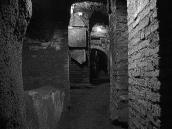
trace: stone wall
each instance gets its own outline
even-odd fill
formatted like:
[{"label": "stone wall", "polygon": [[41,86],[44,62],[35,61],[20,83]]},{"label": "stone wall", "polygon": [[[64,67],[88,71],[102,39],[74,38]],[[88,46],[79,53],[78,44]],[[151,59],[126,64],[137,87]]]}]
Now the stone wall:
[{"label": "stone wall", "polygon": [[129,80],[129,129],[156,129],[160,128],[160,116],[161,112],[160,103],[160,95],[159,91],[160,87],[160,81],[158,80],[159,74],[159,54],[158,56],[159,48],[159,33],[157,29],[159,28],[159,22],[157,18],[157,0],[128,0],[127,4],[128,8],[128,30],[129,34],[128,53],[128,60],[129,64],[128,68]]},{"label": "stone wall", "polygon": [[[128,93],[128,35],[127,16],[127,5],[126,1],[116,1],[115,4],[112,4],[111,2],[112,8],[111,6],[112,13],[110,16],[110,29],[111,45],[110,49],[111,49],[111,93],[111,110],[111,118],[112,120],[116,119],[120,117],[120,113],[123,109],[120,107],[121,103],[121,97],[124,98],[126,98]],[[124,114],[125,121],[127,121],[127,117],[128,115],[127,112],[125,116]],[[125,107],[127,107],[127,102],[126,105]]]},{"label": "stone wall", "polygon": [[32,8],[31,10],[32,5],[31,1],[27,0],[11,0],[7,1],[5,0],[1,0],[0,3],[0,122],[1,120],[0,128],[5,129],[24,129],[26,128],[25,121],[25,114],[23,97],[24,91],[23,92],[22,70],[22,43],[26,30],[28,23],[32,13]]},{"label": "stone wall", "polygon": [[30,18],[32,13],[32,4],[30,0],[1,0],[0,3],[0,122],[1,120],[0,128],[3,129],[24,129],[26,128],[25,119],[24,100],[23,102],[24,93],[23,89],[22,72],[22,43],[27,27]]}]

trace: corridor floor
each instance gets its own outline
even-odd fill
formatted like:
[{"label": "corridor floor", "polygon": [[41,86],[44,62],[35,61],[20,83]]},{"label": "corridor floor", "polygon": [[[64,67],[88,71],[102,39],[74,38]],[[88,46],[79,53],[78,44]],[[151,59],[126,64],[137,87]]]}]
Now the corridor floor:
[{"label": "corridor floor", "polygon": [[115,127],[110,124],[109,117],[109,85],[108,83],[106,84],[101,84],[97,85],[93,88],[76,89],[72,89],[71,92],[71,107],[69,113],[68,122],[70,123],[70,127],[68,126],[69,129],[123,129],[119,127]]}]

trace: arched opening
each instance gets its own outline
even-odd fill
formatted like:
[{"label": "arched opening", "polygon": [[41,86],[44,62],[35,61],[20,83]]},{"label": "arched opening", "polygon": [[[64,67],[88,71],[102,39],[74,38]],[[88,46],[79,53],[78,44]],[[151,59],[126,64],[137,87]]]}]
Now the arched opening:
[{"label": "arched opening", "polygon": [[97,10],[93,12],[91,16],[89,21],[90,37],[90,82],[93,83],[99,82],[100,83],[108,82],[109,78],[108,70],[109,60],[109,41],[108,43],[109,37],[108,27],[109,23],[109,18],[107,13],[108,12],[102,9],[103,10]]},{"label": "arched opening", "polygon": [[[110,63],[109,56],[109,45],[110,47],[109,40],[109,36],[108,27],[106,24],[106,20],[105,23],[103,23],[100,21],[96,21],[96,22],[93,27],[91,24],[92,28],[90,35],[90,82],[93,83],[99,82],[100,83],[108,83],[110,78],[109,75],[109,61]],[[92,21],[93,23],[95,22],[93,21]]]},{"label": "arched opening", "polygon": [[97,49],[91,49],[90,56],[90,82],[95,84],[96,82],[96,84],[108,82],[109,81],[108,70],[108,58],[106,54],[102,51]]},{"label": "arched opening", "polygon": [[[106,6],[102,3],[85,1],[87,2],[83,2],[73,3],[71,7],[71,15],[68,30],[68,41],[70,56],[71,59],[69,64],[70,74],[71,87],[73,87],[73,83],[75,86],[79,84],[78,83],[82,84],[87,83],[89,86],[92,74],[90,69],[92,67],[90,63],[91,63],[90,58],[92,58],[90,54],[92,47],[94,47],[91,42],[93,41],[94,43],[94,34],[99,33],[96,37],[99,38],[99,42],[104,42],[105,47],[107,47],[108,38],[108,15],[106,11]],[[104,30],[101,32],[94,32],[94,25],[96,24],[100,24],[104,27],[100,29]],[[108,53],[108,50],[103,50],[107,48],[99,47],[100,48],[107,53]],[[101,46],[104,43],[100,43]],[[81,81],[79,83],[78,79],[79,80]],[[88,62],[86,63],[83,62]],[[82,68],[81,66],[82,63]]]},{"label": "arched opening", "polygon": [[91,31],[93,26],[96,24],[105,25],[109,25],[109,17],[107,12],[105,11],[100,10],[98,11],[94,11],[91,16],[90,21],[89,19],[90,31]]},{"label": "arched opening", "polygon": [[[71,91],[71,107],[70,109],[72,118],[70,122],[72,129],[80,128],[84,127],[85,128],[104,128],[112,126],[109,121],[109,87],[110,89],[109,82],[109,45],[108,16],[105,5],[101,3],[95,2],[91,2],[87,1],[83,2],[74,3],[71,8],[71,17],[68,29],[68,41],[70,56],[71,60],[69,69],[70,69],[71,83],[70,87]],[[97,123],[96,121],[103,121],[102,124]],[[83,62],[85,60],[87,64]]]}]

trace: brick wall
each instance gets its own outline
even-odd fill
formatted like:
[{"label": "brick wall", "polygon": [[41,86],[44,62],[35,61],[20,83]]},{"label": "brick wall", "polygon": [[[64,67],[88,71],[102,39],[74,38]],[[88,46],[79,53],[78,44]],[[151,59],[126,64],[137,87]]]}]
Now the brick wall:
[{"label": "brick wall", "polygon": [[127,4],[128,8],[128,33],[129,31],[128,55],[129,67],[128,65],[129,83],[129,129],[142,129],[140,128],[148,129],[158,129],[160,126],[160,116],[161,110],[159,102],[160,102],[160,96],[159,91],[160,87],[160,83],[158,79],[159,75],[159,54],[158,56],[159,48],[159,33],[157,29],[159,28],[159,23],[157,17],[157,0],[128,0]]}]

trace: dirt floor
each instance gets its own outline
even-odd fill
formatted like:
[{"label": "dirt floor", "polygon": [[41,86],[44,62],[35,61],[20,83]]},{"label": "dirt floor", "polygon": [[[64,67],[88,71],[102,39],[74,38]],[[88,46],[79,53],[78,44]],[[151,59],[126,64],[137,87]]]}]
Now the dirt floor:
[{"label": "dirt floor", "polygon": [[72,89],[71,92],[71,105],[70,109],[66,118],[64,118],[64,122],[62,122],[60,129],[123,129],[119,127],[115,127],[110,124],[109,117],[109,84],[107,83],[105,84],[101,84],[97,85],[93,88],[77,89]]}]

